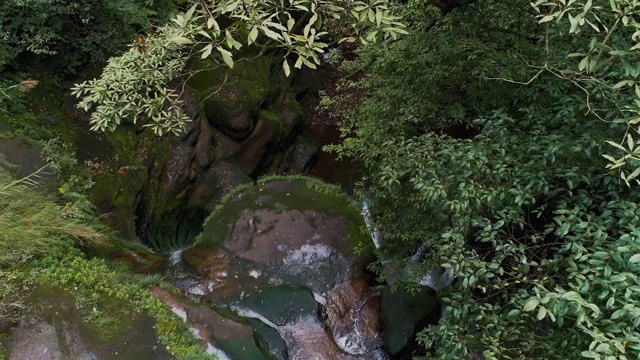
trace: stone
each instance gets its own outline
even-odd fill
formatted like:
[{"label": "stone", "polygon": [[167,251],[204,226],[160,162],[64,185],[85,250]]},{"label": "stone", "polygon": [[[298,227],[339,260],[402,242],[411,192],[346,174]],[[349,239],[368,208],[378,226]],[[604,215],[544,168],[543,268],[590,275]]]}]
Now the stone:
[{"label": "stone", "polygon": [[[226,308],[251,321],[256,332],[263,331],[265,325],[277,332],[284,343],[289,358],[356,360],[388,358],[383,348],[377,296],[372,292],[364,279],[371,254],[366,251],[358,255],[352,251],[357,244],[363,245],[370,241],[360,230],[364,223],[353,203],[342,194],[313,179],[298,178],[294,180],[277,180],[259,183],[236,195],[216,209],[207,220],[197,245],[183,252],[182,259],[193,268],[196,280],[183,282],[183,290],[205,303]],[[276,336],[263,346],[277,358],[284,358],[280,340]]]},{"label": "stone", "polygon": [[232,158],[233,162],[237,163],[241,170],[246,174],[250,176],[262,167],[261,162],[266,154],[277,148],[282,137],[282,126],[281,121],[276,114],[266,111],[261,111],[255,130],[248,139],[244,141]]},{"label": "stone", "polygon": [[363,355],[374,349],[382,347],[382,337],[380,331],[383,325],[379,316],[380,299],[363,279],[350,279],[336,286],[328,293],[325,307],[327,315],[326,324],[336,343],[343,351],[355,355]]},{"label": "stone", "polygon": [[190,325],[193,333],[203,341],[208,353],[222,359],[269,360],[268,354],[263,353],[256,342],[253,329],[248,322],[224,314],[216,310],[216,308],[205,304],[197,304],[187,299],[175,296],[168,291],[161,288],[157,287],[152,289],[152,293],[164,302],[178,315]]},{"label": "stone", "polygon": [[261,106],[268,100],[271,85],[269,75],[269,64],[264,56],[236,63],[233,69],[228,69],[219,65],[211,60],[199,60],[193,67],[195,72],[187,84],[198,93],[198,99],[207,118],[212,124],[228,135],[236,139],[244,139],[252,132]]},{"label": "stone", "polygon": [[283,162],[280,167],[280,173],[289,174],[307,174],[314,162],[317,155],[320,150],[320,146],[315,141],[308,137],[303,135],[298,137],[292,146],[288,148]]},{"label": "stone", "polygon": [[137,315],[123,321],[118,332],[106,338],[99,335],[93,325],[84,321],[76,309],[73,293],[60,289],[48,289],[41,291],[37,291],[29,298],[30,318],[1,339],[7,350],[9,360],[61,360],[68,359],[95,360],[99,359],[114,360],[164,360],[175,359],[158,341],[154,327],[155,319]]},{"label": "stone", "polygon": [[381,300],[381,306],[382,316],[385,324],[384,337],[384,343],[391,354],[395,354],[401,351],[409,342],[415,334],[418,325],[437,309],[437,298],[435,292],[428,287],[424,286],[417,293],[413,294],[407,292],[404,288],[398,287],[394,293],[389,285],[382,291]]}]

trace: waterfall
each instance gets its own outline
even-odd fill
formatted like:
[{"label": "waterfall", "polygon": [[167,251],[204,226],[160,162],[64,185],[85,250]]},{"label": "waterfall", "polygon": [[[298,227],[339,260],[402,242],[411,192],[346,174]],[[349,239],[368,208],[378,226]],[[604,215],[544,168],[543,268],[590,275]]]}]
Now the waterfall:
[{"label": "waterfall", "polygon": [[[448,287],[456,279],[451,268],[445,269],[439,267],[429,272],[421,279],[420,284],[431,288],[438,291]],[[382,233],[376,226],[372,216],[371,215],[369,195],[367,193],[360,204],[360,213],[364,220],[373,242],[376,249],[380,248],[382,240]],[[385,267],[385,277],[388,283],[394,282],[398,276],[397,272],[394,268],[389,260],[383,261]],[[409,259],[410,264],[419,262],[428,251],[428,246],[423,243]]]},{"label": "waterfall", "polygon": [[381,235],[379,229],[375,225],[373,219],[371,215],[369,203],[369,197],[367,194],[361,202],[360,213],[364,220],[368,230],[370,231],[370,235],[376,249],[380,249]]}]

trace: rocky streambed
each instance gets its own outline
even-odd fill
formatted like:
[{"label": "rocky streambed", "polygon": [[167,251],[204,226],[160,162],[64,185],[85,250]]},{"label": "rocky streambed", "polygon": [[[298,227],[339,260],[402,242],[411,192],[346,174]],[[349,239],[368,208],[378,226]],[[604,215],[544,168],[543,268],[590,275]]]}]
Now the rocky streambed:
[{"label": "rocky streambed", "polygon": [[[404,348],[413,333],[415,325],[435,308],[435,298],[431,292],[423,292],[416,297],[400,292],[392,293],[374,282],[366,267],[373,259],[373,245],[356,205],[336,188],[310,178],[297,178],[293,180],[277,180],[259,183],[231,197],[214,211],[207,220],[202,233],[193,247],[176,253],[168,274],[175,277],[174,284],[184,295],[178,295],[159,289],[154,291],[193,327],[213,354],[223,359],[387,359]],[[384,319],[395,323],[385,325]]]}]

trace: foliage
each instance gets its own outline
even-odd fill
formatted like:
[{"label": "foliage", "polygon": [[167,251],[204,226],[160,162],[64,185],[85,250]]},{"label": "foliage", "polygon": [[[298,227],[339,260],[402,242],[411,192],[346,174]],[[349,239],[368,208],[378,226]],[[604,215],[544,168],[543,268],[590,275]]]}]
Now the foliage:
[{"label": "foliage", "polygon": [[156,328],[160,342],[179,359],[209,359],[199,341],[190,331],[187,325],[166,306],[141,285],[157,284],[158,277],[151,279],[141,275],[132,276],[128,271],[108,263],[102,259],[87,259],[78,253],[60,257],[51,256],[34,263],[35,282],[49,287],[58,286],[68,290],[74,294],[77,308],[86,320],[94,324],[107,336],[117,328],[123,319],[139,313],[156,318]]},{"label": "foliage", "polygon": [[64,252],[75,245],[86,246],[105,246],[108,237],[105,231],[75,219],[65,217],[62,207],[56,204],[55,199],[49,195],[34,182],[35,175],[25,178],[16,180],[9,176],[6,169],[1,169],[0,175],[0,266],[22,261],[26,258],[42,256],[52,252]]},{"label": "foliage", "polygon": [[120,0],[110,1],[102,0],[80,1],[54,0],[7,0],[0,5],[0,70],[4,67],[24,67],[18,60],[25,57],[29,58],[54,60],[49,66],[56,64],[65,71],[75,72],[82,65],[89,61],[103,61],[111,55],[119,51],[125,44],[130,42],[134,33],[148,27],[150,21],[168,16],[174,6],[170,0],[164,0],[157,2],[142,0]]},{"label": "foliage", "polygon": [[[20,321],[22,318],[25,298],[27,294],[23,289],[26,280],[22,273],[8,269],[0,268],[0,327],[9,324]],[[2,351],[0,349],[0,355],[2,355]],[[0,356],[0,360],[4,358]]]},{"label": "foliage", "polygon": [[550,72],[582,89],[587,97],[586,101],[589,105],[593,99],[606,99],[606,106],[590,106],[589,110],[603,121],[613,121],[627,127],[627,132],[618,138],[609,140],[611,154],[603,154],[609,162],[606,168],[618,171],[622,179],[628,183],[633,180],[640,183],[636,178],[640,175],[640,147],[638,143],[640,128],[640,88],[637,83],[640,72],[640,64],[637,59],[640,54],[640,24],[636,19],[640,11],[640,5],[635,1],[614,0],[607,3],[589,0],[541,0],[531,4],[538,13],[538,23],[546,27],[547,46],[551,48],[562,47],[567,37],[571,37],[572,45],[564,48],[572,64],[565,68],[560,67],[553,61],[549,61],[540,67],[540,71]]},{"label": "foliage", "polygon": [[[436,267],[450,269],[458,279],[441,296],[446,308],[439,323],[421,332],[419,340],[438,359],[461,359],[481,350],[488,359],[570,358],[635,359],[640,355],[639,320],[635,304],[640,298],[639,278],[640,244],[639,188],[629,188],[615,171],[606,172],[607,139],[625,135],[626,125],[602,120],[612,106],[634,102],[634,93],[623,88],[600,90],[591,83],[570,77],[571,54],[583,37],[552,37],[553,29],[537,25],[536,14],[526,1],[509,2],[489,1],[470,3],[412,31],[410,35],[388,46],[371,46],[359,50],[359,60],[366,70],[363,80],[351,85],[366,95],[353,115],[341,108],[344,143],[331,149],[361,160],[367,170],[367,185],[384,239],[377,271],[384,276],[382,262],[390,259],[405,260],[424,245],[430,250],[418,266],[411,267],[403,281],[412,288]],[[615,69],[609,67],[608,78],[618,77]],[[354,106],[343,98],[332,103]],[[602,96],[590,96],[596,89]]]},{"label": "foliage", "polygon": [[79,165],[75,155],[75,150],[69,143],[65,142],[60,138],[56,137],[48,140],[43,143],[43,147],[42,154],[50,169],[54,172],[60,185],[59,192],[64,195],[74,192],[84,194],[93,187],[93,182],[88,171]]},{"label": "foliage", "polygon": [[326,30],[341,27],[330,25],[337,22],[352,28],[352,32],[365,42],[386,38],[394,38],[405,32],[394,13],[394,5],[384,0],[367,2],[351,0],[295,0],[291,1],[255,0],[250,1],[226,0],[221,2],[191,1],[189,10],[175,17],[172,21],[147,38],[139,37],[138,42],[123,55],[110,60],[100,79],[88,81],[77,85],[72,92],[82,100],[78,106],[86,110],[94,109],[91,120],[93,130],[111,131],[124,122],[136,123],[140,120],[151,120],[143,126],[149,127],[158,135],[170,132],[176,134],[183,130],[188,119],[181,110],[180,95],[169,82],[188,75],[184,68],[188,60],[197,56],[201,58],[211,58],[230,67],[234,66],[234,54],[244,46],[260,50],[261,54],[267,51],[280,49],[284,52],[282,65],[286,76],[291,72],[290,61],[295,60],[293,67],[300,68],[304,65],[314,69],[321,61],[319,55],[325,52],[329,35]]}]

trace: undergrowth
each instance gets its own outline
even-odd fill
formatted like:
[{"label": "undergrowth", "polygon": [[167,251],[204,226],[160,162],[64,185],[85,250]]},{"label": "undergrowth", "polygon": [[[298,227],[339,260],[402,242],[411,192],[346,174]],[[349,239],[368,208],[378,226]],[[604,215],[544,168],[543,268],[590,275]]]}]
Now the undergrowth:
[{"label": "undergrowth", "polygon": [[0,170],[0,266],[18,263],[30,258],[42,256],[54,252],[62,253],[74,246],[91,247],[103,247],[107,245],[109,235],[106,231],[95,225],[70,217],[66,217],[62,207],[56,203],[55,198],[37,185],[33,176],[21,179],[15,179],[10,176],[4,166]]},{"label": "undergrowth", "polygon": [[[155,317],[158,340],[179,359],[191,360],[210,359],[197,339],[190,331],[187,325],[159,300],[148,291],[148,287],[160,284],[160,275],[143,276],[132,273],[124,267],[99,258],[88,258],[79,250],[83,248],[92,250],[114,246],[118,243],[111,233],[98,223],[95,215],[80,218],[69,211],[69,203],[63,207],[57,203],[57,198],[38,186],[35,176],[19,179],[12,178],[7,170],[7,165],[0,160],[0,336],[10,325],[21,321],[30,304],[27,298],[36,287],[48,289],[62,289],[74,297],[75,308],[86,321],[95,327],[100,338],[108,338],[121,331],[122,327],[136,315]],[[6,352],[0,345],[0,359],[6,358]]]}]

